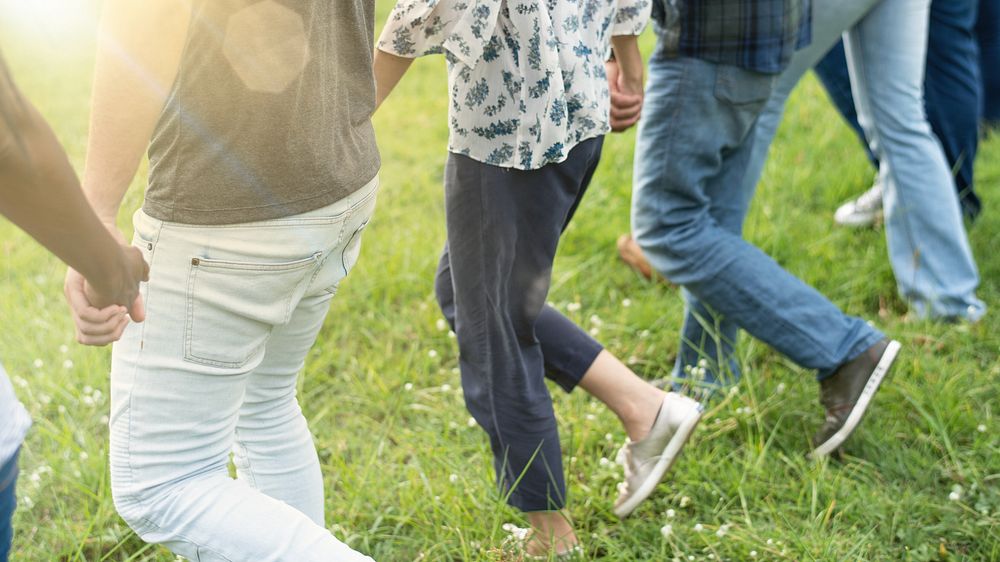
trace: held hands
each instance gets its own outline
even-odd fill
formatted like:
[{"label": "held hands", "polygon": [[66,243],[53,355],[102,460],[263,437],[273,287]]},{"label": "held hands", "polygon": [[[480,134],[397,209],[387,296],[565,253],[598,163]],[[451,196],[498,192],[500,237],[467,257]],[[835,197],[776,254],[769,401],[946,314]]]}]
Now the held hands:
[{"label": "held hands", "polygon": [[641,116],[644,97],[641,66],[638,71],[624,72],[617,60],[610,60],[605,63],[611,97],[610,124],[613,132],[623,132],[636,124]]},{"label": "held hands", "polygon": [[120,245],[121,251],[112,270],[91,280],[85,279],[83,275],[70,267],[67,273],[63,289],[75,323],[77,341],[83,345],[102,346],[117,341],[130,321],[141,322],[145,319],[145,310],[139,291],[139,283],[148,281],[149,268],[138,249],[124,243],[124,238],[115,227],[108,225],[109,229]]}]

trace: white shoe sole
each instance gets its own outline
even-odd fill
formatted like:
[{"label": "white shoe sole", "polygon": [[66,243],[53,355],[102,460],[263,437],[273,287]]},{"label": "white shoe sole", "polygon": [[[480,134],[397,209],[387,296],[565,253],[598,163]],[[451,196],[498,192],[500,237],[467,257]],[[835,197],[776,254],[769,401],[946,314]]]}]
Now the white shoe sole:
[{"label": "white shoe sole", "polygon": [[623,519],[629,515],[637,508],[639,504],[650,496],[679,455],[684,446],[692,435],[703,414],[703,407],[699,404],[696,411],[683,422],[668,443],[655,466],[648,476],[634,493],[622,504],[613,510],[616,516]]},{"label": "white shoe sole", "polygon": [[857,402],[851,411],[843,426],[827,440],[818,446],[809,454],[809,458],[815,459],[829,455],[843,444],[860,423],[880,385],[890,371],[901,348],[901,344],[894,340],[889,343],[864,388]]}]

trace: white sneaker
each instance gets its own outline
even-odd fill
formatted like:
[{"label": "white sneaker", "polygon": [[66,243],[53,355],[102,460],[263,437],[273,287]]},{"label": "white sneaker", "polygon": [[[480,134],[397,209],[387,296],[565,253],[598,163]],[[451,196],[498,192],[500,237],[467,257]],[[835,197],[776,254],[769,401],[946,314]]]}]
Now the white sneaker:
[{"label": "white sneaker", "polygon": [[836,223],[843,226],[858,227],[870,226],[882,219],[882,191],[880,182],[877,178],[871,187],[856,199],[846,202],[837,209],[834,218]]},{"label": "white sneaker", "polygon": [[703,409],[700,403],[692,399],[670,391],[665,397],[653,426],[647,436],[639,442],[633,443],[627,440],[618,455],[617,462],[624,467],[625,481],[619,484],[619,495],[614,508],[614,513],[620,518],[626,517],[634,511],[639,504],[651,494],[679,455],[701,418]]}]

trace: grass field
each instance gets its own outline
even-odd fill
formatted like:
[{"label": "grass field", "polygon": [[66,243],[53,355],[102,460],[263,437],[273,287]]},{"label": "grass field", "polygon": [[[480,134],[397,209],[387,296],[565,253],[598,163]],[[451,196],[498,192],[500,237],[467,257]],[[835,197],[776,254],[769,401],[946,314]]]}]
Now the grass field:
[{"label": "grass field", "polygon": [[[838,203],[868,186],[872,173],[860,149],[811,76],[794,96],[748,222],[745,236],[850,313],[868,318],[906,346],[897,368],[841,462],[810,462],[804,458],[810,435],[822,419],[812,375],[758,342],[744,337],[738,350],[747,377],[727,399],[713,407],[669,479],[635,516],[621,523],[610,512],[619,473],[609,462],[624,434],[614,417],[583,394],[554,391],[569,476],[571,511],[590,558],[607,560],[1000,560],[1000,253],[1000,137],[984,143],[978,165],[978,185],[988,209],[970,233],[983,278],[980,295],[994,310],[979,325],[940,325],[906,320],[886,257],[883,231],[835,229],[830,216]],[[432,291],[432,275],[444,237],[441,181],[447,136],[443,60],[419,62],[376,119],[384,161],[381,202],[358,266],[343,285],[301,380],[301,400],[319,447],[326,482],[328,524],[342,540],[382,561],[517,560],[503,548],[505,522],[524,524],[518,513],[502,505],[495,490],[485,435],[469,423],[460,392],[455,343],[441,327]],[[0,223],[0,355],[36,422],[23,451],[13,561],[170,561],[172,554],[138,540],[115,513],[109,488],[107,436],[109,350],[74,345],[71,324],[60,294],[64,267],[7,223]],[[666,374],[676,352],[682,305],[676,288],[643,281],[617,262],[613,241],[628,228],[633,134],[610,137],[599,174],[560,249],[550,300],[650,378]],[[94,27],[58,31],[8,22],[0,27],[0,43],[15,76],[51,122],[79,169],[83,165]],[[140,201],[144,171],[134,184],[121,215],[123,228]]]}]

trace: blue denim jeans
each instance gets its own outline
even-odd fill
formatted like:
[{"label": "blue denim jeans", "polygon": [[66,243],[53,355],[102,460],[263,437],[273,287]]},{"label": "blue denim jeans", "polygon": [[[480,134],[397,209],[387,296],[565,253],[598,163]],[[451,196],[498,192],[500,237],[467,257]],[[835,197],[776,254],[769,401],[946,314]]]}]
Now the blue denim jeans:
[{"label": "blue denim jeans", "polygon": [[[953,0],[931,2],[926,71],[924,84],[927,118],[935,135],[942,144],[949,166],[953,171],[963,213],[967,218],[976,219],[983,205],[974,190],[974,161],[977,154],[983,90],[979,53],[973,31],[976,23],[977,8],[982,0]],[[838,42],[815,66],[815,71],[839,112],[859,136],[873,164],[877,167],[878,163],[871,151],[858,119],[851,87],[846,55],[842,42]]]},{"label": "blue denim jeans", "polygon": [[930,0],[819,0],[814,3],[813,44],[796,54],[787,70],[781,76],[756,127],[754,146],[744,181],[746,190],[758,181],[787,99],[798,80],[826,54],[843,33],[859,121],[880,163],[889,256],[900,294],[918,317],[977,320],[985,314],[985,304],[975,296],[980,279],[965,230],[954,182],[942,149],[924,114],[923,87]]},{"label": "blue denim jeans", "polygon": [[739,327],[786,355],[801,366],[816,370],[822,379],[884,337],[861,319],[847,316],[822,295],[786,271],[767,255],[741,238],[743,225],[754,187],[742,181],[753,146],[753,127],[771,92],[776,77],[695,59],[654,56],[650,63],[646,100],[637,138],[632,222],[635,238],[656,270],[685,288],[687,311],[674,376],[683,376],[684,368],[705,359],[705,384],[714,385],[740,374],[732,352]]},{"label": "blue denim jeans", "polygon": [[11,522],[16,506],[16,481],[18,474],[18,452],[13,455],[0,469],[0,562],[7,562],[11,547],[13,531]]}]

